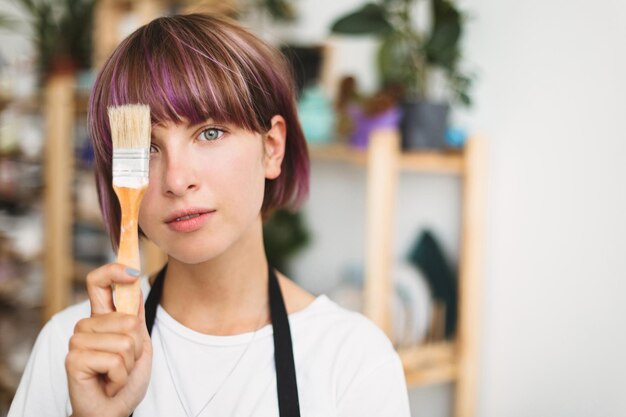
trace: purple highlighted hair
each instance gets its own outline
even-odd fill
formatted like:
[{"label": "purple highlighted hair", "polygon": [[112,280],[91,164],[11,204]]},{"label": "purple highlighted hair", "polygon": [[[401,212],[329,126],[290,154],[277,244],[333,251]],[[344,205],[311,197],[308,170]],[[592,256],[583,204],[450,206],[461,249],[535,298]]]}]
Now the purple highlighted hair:
[{"label": "purple highlighted hair", "polygon": [[281,175],[276,180],[267,180],[261,215],[266,218],[277,208],[297,208],[307,196],[309,185],[309,163],[307,147],[297,115],[293,78],[289,64],[282,54],[235,23],[224,18],[200,14],[191,14],[159,18],[140,28],[122,42],[107,61],[98,76],[91,95],[89,110],[89,127],[95,150],[95,172],[101,209],[114,248],[118,247],[120,228],[120,207],[112,187],[112,143],[107,111],[108,106],[135,103],[144,103],[150,105],[153,124],[167,121],[199,123],[210,118],[219,123],[229,123],[254,132],[263,133],[270,129],[273,115],[282,115],[286,121],[287,131],[286,146]]}]

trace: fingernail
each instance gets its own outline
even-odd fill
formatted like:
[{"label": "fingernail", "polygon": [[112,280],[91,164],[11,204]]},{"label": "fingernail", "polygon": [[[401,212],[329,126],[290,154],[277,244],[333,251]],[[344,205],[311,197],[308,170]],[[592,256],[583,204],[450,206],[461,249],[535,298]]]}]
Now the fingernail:
[{"label": "fingernail", "polygon": [[139,270],[133,268],[127,267],[125,270],[125,272],[129,275],[136,277],[139,277],[141,273]]}]

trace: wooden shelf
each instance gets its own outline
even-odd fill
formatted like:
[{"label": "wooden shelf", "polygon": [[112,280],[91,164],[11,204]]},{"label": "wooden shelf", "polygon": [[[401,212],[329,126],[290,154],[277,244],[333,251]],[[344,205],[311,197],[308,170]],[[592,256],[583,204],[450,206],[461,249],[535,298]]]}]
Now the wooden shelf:
[{"label": "wooden shelf", "polygon": [[27,114],[37,114],[41,111],[42,107],[41,102],[41,96],[35,94],[23,97],[7,96],[0,96],[0,112],[10,107],[22,113]]},{"label": "wooden shelf", "polygon": [[455,380],[457,376],[457,367],[455,359],[456,353],[454,344],[450,342],[439,342],[430,344],[420,345],[409,348],[403,348],[398,350],[403,366],[407,383],[411,387],[451,382]]},{"label": "wooden shelf", "polygon": [[367,151],[363,149],[351,148],[349,146],[341,144],[331,144],[327,145],[309,145],[309,154],[311,159],[326,160],[345,162],[358,165],[365,165],[367,160]]},{"label": "wooden shelf", "polygon": [[[462,175],[464,168],[463,151],[424,151],[415,151],[403,152],[399,155],[398,162],[398,166],[399,170],[426,173],[436,173]],[[318,145],[310,146],[309,149],[311,159],[344,162],[356,165],[367,166],[367,150],[363,149],[353,148],[344,144],[332,144],[328,145]]]},{"label": "wooden shelf", "polygon": [[73,265],[72,283],[79,284],[85,286],[85,279],[88,273],[103,265],[100,264],[95,264],[87,262],[75,261],[74,260]]},{"label": "wooden shelf", "polygon": [[89,227],[93,229],[103,231],[101,232],[106,233],[105,226],[102,217],[99,212],[88,212],[80,210],[76,210],[74,219],[75,223],[80,225]]},{"label": "wooden shelf", "polygon": [[[24,114],[40,115],[45,109],[43,102],[44,97],[41,93],[23,97],[4,96],[0,96],[0,112],[8,108],[12,108]],[[86,114],[88,110],[89,94],[84,92],[74,92],[74,98],[75,108],[78,114]]]},{"label": "wooden shelf", "polygon": [[80,92],[75,92],[75,107],[77,114],[82,115],[86,115],[88,111],[89,105],[89,94]]}]

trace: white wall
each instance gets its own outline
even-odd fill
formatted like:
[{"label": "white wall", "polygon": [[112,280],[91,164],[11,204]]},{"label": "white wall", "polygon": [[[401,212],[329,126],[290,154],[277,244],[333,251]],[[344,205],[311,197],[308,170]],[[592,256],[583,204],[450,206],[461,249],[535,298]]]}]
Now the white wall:
[{"label": "white wall", "polygon": [[16,19],[22,19],[17,22],[18,27],[12,29],[0,28],[0,94],[7,94],[12,96],[25,97],[31,96],[35,93],[37,80],[36,79],[36,64],[33,57],[33,45],[30,39],[30,35],[31,31],[26,19],[26,15],[22,9],[13,0],[0,0],[0,13],[8,15]]},{"label": "white wall", "polygon": [[26,13],[14,1],[8,0],[0,0],[0,10],[2,14],[10,16],[15,19],[21,19],[18,24],[20,28],[12,29],[0,28],[0,38],[2,41],[0,44],[0,52],[5,60],[11,62],[15,59],[29,55],[32,50],[31,43],[29,40],[30,29],[26,22]]},{"label": "white wall", "polygon": [[[626,176],[626,134],[622,125],[626,87],[626,2],[619,0],[586,1],[578,0],[561,1],[465,0],[459,3],[474,16],[468,27],[465,52],[469,64],[480,71],[474,94],[476,105],[471,111],[456,116],[473,131],[485,134],[490,142],[488,233],[484,292],[479,417],[568,416],[626,416],[626,398],[622,392],[626,376],[625,295],[626,291],[626,191],[622,183]],[[325,288],[332,269],[342,264],[344,257],[358,260],[362,236],[357,228],[362,216],[355,207],[362,198],[362,179],[357,173],[315,163],[310,220],[320,235],[312,253],[301,258],[297,273],[314,288]],[[440,178],[409,178],[401,190],[410,189],[422,214],[400,213],[399,223],[409,225],[410,233],[425,222],[435,224],[450,251],[458,242],[454,232],[454,184]],[[411,393],[413,412],[416,416],[442,416],[448,413],[446,390],[438,386]],[[355,2],[299,0],[305,11],[313,5],[324,13],[304,15],[305,27],[313,33]],[[431,220],[428,207],[432,195],[437,195],[444,211]],[[357,69],[365,66],[370,58],[344,54],[343,60]],[[338,230],[349,230],[334,241],[329,236]],[[398,256],[402,256],[402,242],[396,242]],[[355,190],[354,198],[346,198],[347,190]]]},{"label": "white wall", "polygon": [[491,139],[491,180],[489,220],[489,242],[484,310],[484,337],[480,416],[626,416],[626,399],[623,395],[626,366],[625,306],[626,280],[626,220],[626,200],[623,182],[626,177],[626,135],[623,129],[626,62],[626,2],[615,0],[590,2],[578,0],[558,1],[469,0],[462,3],[476,14],[467,44],[467,55],[483,68],[473,123]]}]

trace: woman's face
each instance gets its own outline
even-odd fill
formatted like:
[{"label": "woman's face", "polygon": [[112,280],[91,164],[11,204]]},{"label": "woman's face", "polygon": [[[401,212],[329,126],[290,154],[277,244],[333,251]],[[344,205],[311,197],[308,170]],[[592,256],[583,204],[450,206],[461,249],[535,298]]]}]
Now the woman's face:
[{"label": "woman's face", "polygon": [[[261,219],[260,212],[264,195],[265,178],[273,179],[279,175],[284,147],[284,120],[279,116],[274,116],[272,129],[266,134],[255,133],[230,125],[220,125],[209,120],[197,125],[169,122],[153,126],[150,161],[149,184],[140,208],[139,225],[148,238],[169,255],[182,262],[193,264],[213,259],[237,244],[243,244],[250,239],[261,239],[260,228]],[[282,133],[283,139],[276,141],[274,136]]]}]

